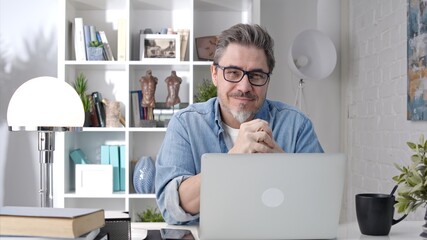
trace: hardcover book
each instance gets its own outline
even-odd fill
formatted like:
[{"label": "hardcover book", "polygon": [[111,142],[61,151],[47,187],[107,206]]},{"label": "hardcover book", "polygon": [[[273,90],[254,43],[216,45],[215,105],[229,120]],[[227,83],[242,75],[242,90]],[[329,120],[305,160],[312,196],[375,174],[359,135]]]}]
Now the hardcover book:
[{"label": "hardcover book", "polygon": [[84,30],[83,19],[81,18],[75,18],[74,27],[74,35],[75,53],[76,61],[86,61],[86,50],[85,43]]},{"label": "hardcover book", "polygon": [[65,208],[51,208],[29,207],[21,207],[7,206],[5,207],[0,207],[0,235],[13,236],[51,237],[68,238],[76,238],[102,227],[105,225],[104,209]]}]

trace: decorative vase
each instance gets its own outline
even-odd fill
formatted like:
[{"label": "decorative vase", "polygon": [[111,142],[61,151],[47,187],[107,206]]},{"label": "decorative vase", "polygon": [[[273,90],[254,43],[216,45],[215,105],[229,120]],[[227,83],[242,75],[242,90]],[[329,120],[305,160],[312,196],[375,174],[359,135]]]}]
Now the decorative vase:
[{"label": "decorative vase", "polygon": [[100,61],[104,60],[103,53],[103,48],[101,47],[88,47],[88,60],[96,60]]},{"label": "decorative vase", "polygon": [[154,185],[155,175],[155,165],[153,159],[149,156],[142,156],[138,161],[135,167],[133,174],[133,184],[136,192],[145,194],[150,193],[154,193],[155,191]]},{"label": "decorative vase", "polygon": [[84,127],[90,127],[91,125],[91,113],[89,112],[85,112],[85,116]]}]

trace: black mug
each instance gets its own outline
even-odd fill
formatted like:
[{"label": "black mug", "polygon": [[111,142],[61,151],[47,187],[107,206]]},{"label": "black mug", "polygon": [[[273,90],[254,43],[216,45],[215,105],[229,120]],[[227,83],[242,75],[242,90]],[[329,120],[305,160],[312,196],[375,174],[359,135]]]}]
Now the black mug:
[{"label": "black mug", "polygon": [[394,218],[394,204],[396,203],[394,195],[384,194],[364,193],[362,194],[357,194],[355,198],[356,204],[356,209],[357,219],[361,233],[366,235],[370,235],[379,236],[388,235],[391,229],[392,225],[396,224],[404,219],[407,215],[405,214],[400,218],[396,220]]}]

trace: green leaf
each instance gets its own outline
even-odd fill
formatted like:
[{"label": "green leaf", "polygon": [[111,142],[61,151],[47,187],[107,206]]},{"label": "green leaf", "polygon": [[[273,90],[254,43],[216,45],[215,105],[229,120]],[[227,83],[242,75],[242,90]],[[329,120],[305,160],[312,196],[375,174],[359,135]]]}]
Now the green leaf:
[{"label": "green leaf", "polygon": [[417,146],[416,144],[411,142],[407,142],[407,145],[413,150],[415,150]]}]

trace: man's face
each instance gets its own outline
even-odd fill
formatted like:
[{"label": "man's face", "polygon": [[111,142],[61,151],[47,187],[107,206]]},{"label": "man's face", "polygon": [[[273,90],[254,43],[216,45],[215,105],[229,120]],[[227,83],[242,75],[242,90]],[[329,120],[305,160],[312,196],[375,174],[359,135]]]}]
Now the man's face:
[{"label": "man's face", "polygon": [[[250,83],[247,75],[245,75],[241,81],[237,83],[228,82],[224,79],[223,70],[215,66],[211,66],[211,71],[213,83],[217,88],[217,93],[219,100],[222,119],[227,125],[235,128],[239,128],[240,124],[248,120],[252,120],[257,111],[260,109],[266,97],[268,86],[268,82],[262,86],[254,86]],[[243,46],[235,43],[231,43],[224,52],[222,57],[217,64],[223,67],[236,67],[246,71],[260,70],[266,73],[270,72],[269,71],[266,58],[264,51],[253,46]]]}]

